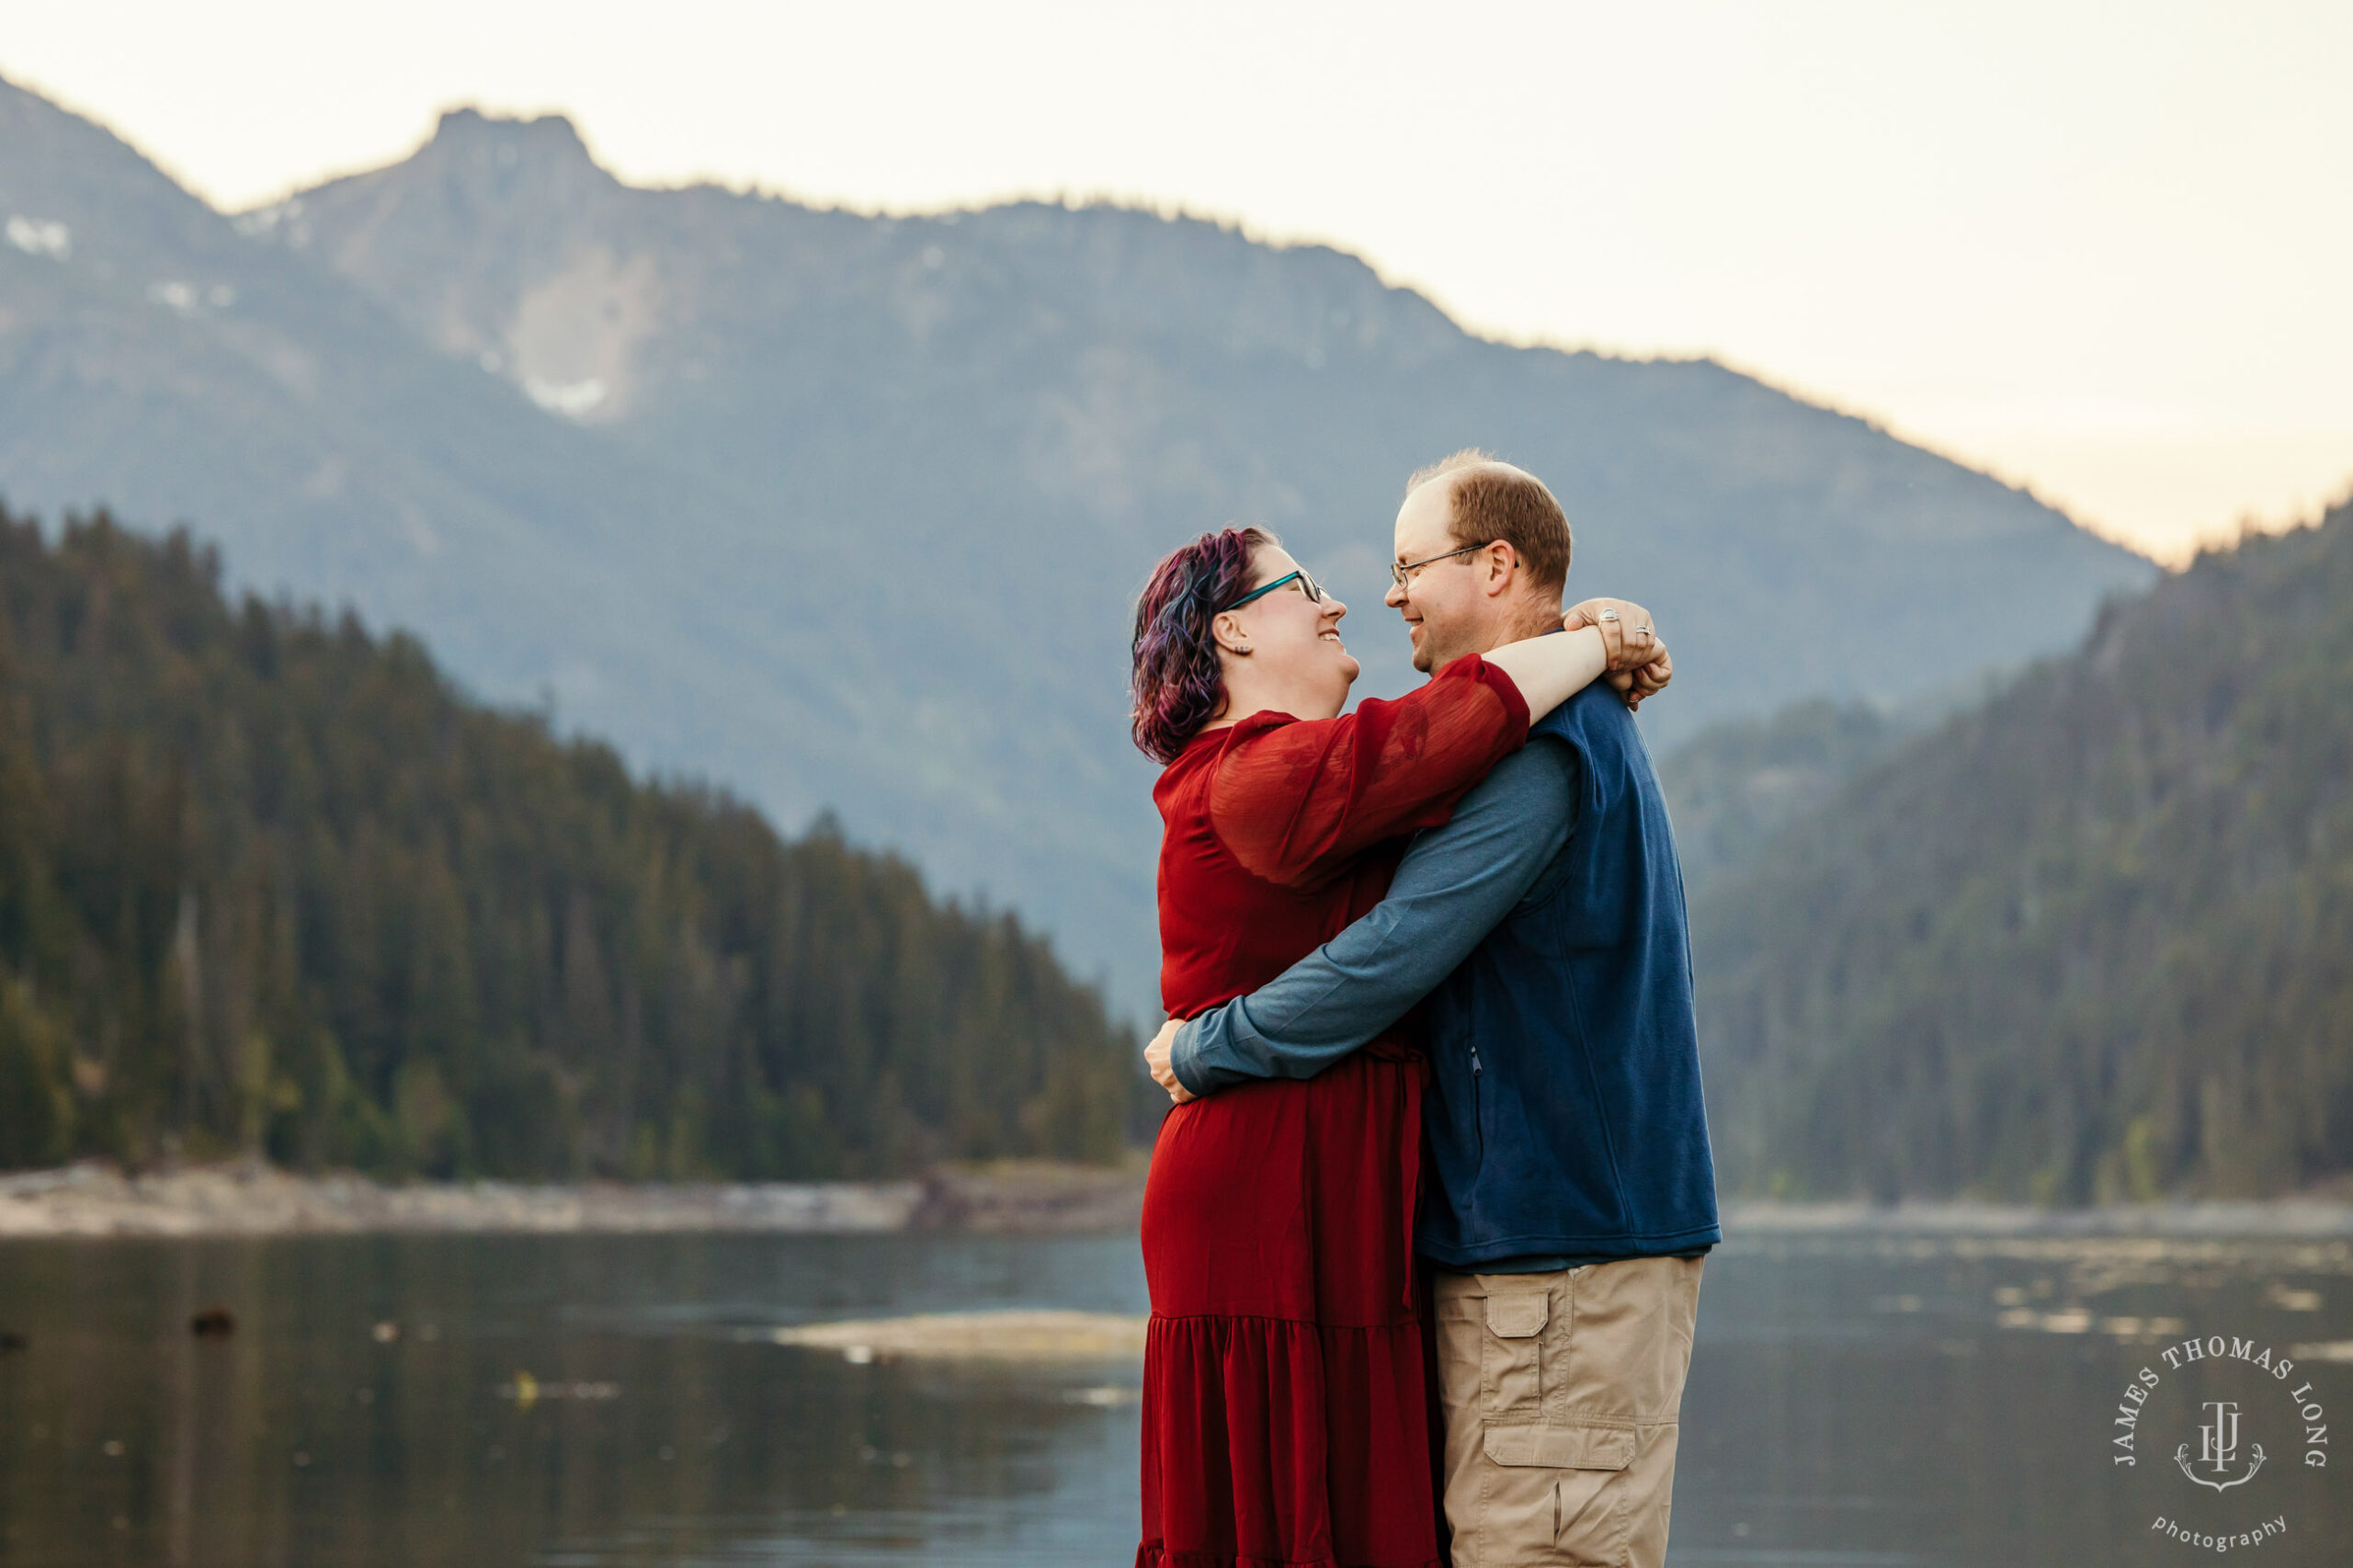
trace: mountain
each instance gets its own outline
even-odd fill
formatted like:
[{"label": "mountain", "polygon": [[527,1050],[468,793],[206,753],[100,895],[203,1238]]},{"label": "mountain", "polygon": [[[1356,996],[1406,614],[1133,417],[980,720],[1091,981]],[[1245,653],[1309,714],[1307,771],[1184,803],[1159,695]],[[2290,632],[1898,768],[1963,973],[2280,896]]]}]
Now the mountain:
[{"label": "mountain", "polygon": [[2279,1194],[2353,1171],[2353,504],[2309,531],[2248,541],[2104,612],[2086,642],[1870,766],[1738,871],[1704,883],[1694,903],[1694,940],[1711,1104],[1726,1181],[1745,1191],[1813,1195],[1955,1195],[2074,1201]]},{"label": "mountain", "polygon": [[1805,696],[1894,702],[2079,636],[2104,596],[2146,585],[2155,570],[2016,490],[1707,361],[1634,361],[1483,341],[1337,250],[1263,245],[1211,222],[1029,203],[914,218],[868,217],[721,188],[632,189],[598,168],[568,122],[449,114],[414,157],[233,219],[210,210],[102,129],[0,86],[0,485],[22,507],[103,501],[151,525],[188,517],[222,542],[238,580],[350,601],[376,623],[415,628],[484,696],[553,704],[560,722],[611,736],[642,763],[730,779],[788,823],[833,805],[855,835],[904,847],[942,881],[1015,902],[1137,1004],[1153,971],[1151,769],[1124,739],[1125,631],[1131,599],[1157,553],[1229,518],[1269,522],[1353,603],[1368,693],[1404,689],[1405,642],[1379,607],[1389,523],[1404,472],[1461,444],[1487,445],[1550,479],[1580,530],[1574,587],[1637,597],[1659,613],[1677,652],[1678,687],[1644,714],[1663,743]]},{"label": "mountain", "polygon": [[1764,719],[1729,721],[1712,726],[1680,745],[1659,764],[1687,891],[1695,895],[1719,876],[1746,868],[1790,824],[1808,815],[1854,775],[1894,748],[1905,733],[1904,722],[1865,704],[1810,698]]},{"label": "mountain", "polygon": [[413,639],[371,637],[355,619],[221,596],[216,558],[180,535],[148,543],[98,519],[46,546],[34,525],[0,514],[0,1166],[100,1153],[138,1162],[176,1146],[403,1175],[799,1176],[895,1173],[946,1156],[1111,1157],[1126,1144],[1142,1090],[1133,1040],[1013,916],[936,903],[905,863],[849,849],[830,828],[788,844],[749,807],[702,788],[636,783],[609,747],[553,738],[539,718],[497,713],[462,699]]}]

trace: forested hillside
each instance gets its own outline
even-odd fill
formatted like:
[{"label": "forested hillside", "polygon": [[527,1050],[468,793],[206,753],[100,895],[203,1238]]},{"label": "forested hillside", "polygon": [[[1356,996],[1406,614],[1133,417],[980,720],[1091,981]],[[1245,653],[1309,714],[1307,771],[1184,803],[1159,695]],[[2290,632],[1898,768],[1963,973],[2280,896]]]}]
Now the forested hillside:
[{"label": "forested hillside", "polygon": [[1686,889],[1695,894],[1717,877],[1746,867],[1786,825],[1810,813],[1851,777],[1894,747],[1904,732],[1904,723],[1864,704],[1814,699],[1791,705],[1767,719],[1730,721],[1704,731],[1661,760],[1660,774],[1670,809]]},{"label": "forested hillside", "polygon": [[464,699],[413,639],[220,593],[216,561],[183,534],[148,543],[100,519],[67,526],[52,547],[31,522],[0,514],[0,1166],[97,1153],[131,1159],[247,1151],[301,1165],[352,1165],[379,1174],[783,1177],[896,1172],[940,1156],[1115,1155],[1138,1100],[1133,1041],[1013,916],[936,903],[905,863],[853,850],[825,827],[786,843],[747,805],[695,786],[636,783],[607,746],[557,741],[540,719],[493,711]]},{"label": "forested hillside", "polygon": [[2211,555],[2139,600],[2111,606],[2081,651],[2035,666],[2007,689],[1872,766],[1740,871],[1708,885],[1694,902],[1694,932],[1711,1117],[1729,1184],[1753,1193],[1890,1196],[1965,1194],[2066,1201],[2279,1193],[2353,1172],[2353,505],[2312,529]]}]

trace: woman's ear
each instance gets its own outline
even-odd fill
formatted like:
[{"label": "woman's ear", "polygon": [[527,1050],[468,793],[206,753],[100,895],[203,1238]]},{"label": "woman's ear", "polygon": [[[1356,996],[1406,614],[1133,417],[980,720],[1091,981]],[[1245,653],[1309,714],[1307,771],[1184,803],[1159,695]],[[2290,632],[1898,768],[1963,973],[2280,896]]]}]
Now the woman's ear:
[{"label": "woman's ear", "polygon": [[1240,656],[1248,656],[1251,652],[1246,634],[1237,617],[1229,612],[1222,612],[1213,619],[1211,630],[1213,638],[1222,651]]}]

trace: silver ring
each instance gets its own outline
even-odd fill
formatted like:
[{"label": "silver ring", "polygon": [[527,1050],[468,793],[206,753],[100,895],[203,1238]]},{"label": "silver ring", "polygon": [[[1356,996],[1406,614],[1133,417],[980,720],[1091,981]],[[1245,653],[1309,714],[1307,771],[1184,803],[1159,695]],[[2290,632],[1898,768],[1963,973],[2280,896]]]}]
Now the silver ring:
[{"label": "silver ring", "polygon": [[1636,629],[1646,637],[1653,635],[1653,628],[1646,624]]},{"label": "silver ring", "polygon": [[1598,613],[1597,620],[1604,622],[1614,622],[1620,620],[1620,616],[1615,610],[1605,608]]}]

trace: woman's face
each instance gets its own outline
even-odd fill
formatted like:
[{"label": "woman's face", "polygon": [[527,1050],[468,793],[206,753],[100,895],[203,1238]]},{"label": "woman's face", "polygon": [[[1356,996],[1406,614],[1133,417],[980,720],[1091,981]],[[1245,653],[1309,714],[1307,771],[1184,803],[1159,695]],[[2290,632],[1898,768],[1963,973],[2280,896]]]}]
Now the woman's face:
[{"label": "woman's face", "polygon": [[[1300,718],[1337,715],[1360,668],[1340,640],[1337,624],[1347,612],[1346,605],[1325,589],[1320,602],[1310,597],[1302,580],[1297,578],[1229,613],[1240,634],[1238,641],[1251,649],[1248,661],[1256,673],[1296,689],[1302,709],[1310,697],[1316,699],[1321,714],[1297,713]],[[1258,587],[1299,570],[1297,563],[1279,546],[1261,546],[1254,555],[1251,587]]]}]

